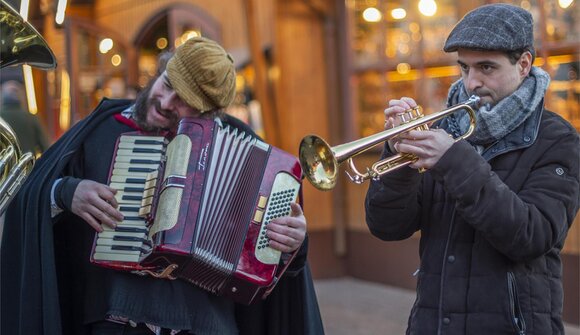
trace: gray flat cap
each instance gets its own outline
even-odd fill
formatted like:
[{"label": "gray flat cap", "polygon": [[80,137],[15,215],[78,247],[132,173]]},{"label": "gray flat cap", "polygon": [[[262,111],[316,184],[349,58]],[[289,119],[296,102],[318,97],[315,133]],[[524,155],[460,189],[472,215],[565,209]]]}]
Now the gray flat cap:
[{"label": "gray flat cap", "polygon": [[492,4],[479,7],[466,14],[455,26],[448,37],[444,47],[444,52],[452,52],[456,51],[460,48],[496,51],[513,51],[527,48],[535,57],[535,52],[533,46],[534,39],[533,34],[533,18],[529,12],[517,6],[506,4]]}]

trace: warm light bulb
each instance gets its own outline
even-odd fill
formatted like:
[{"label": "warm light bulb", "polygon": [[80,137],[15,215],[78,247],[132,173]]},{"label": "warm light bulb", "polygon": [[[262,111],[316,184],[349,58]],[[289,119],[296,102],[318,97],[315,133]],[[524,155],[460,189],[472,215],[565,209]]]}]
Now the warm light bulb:
[{"label": "warm light bulb", "polygon": [[122,60],[121,56],[118,54],[116,54],[111,57],[111,62],[114,67],[119,66],[121,64]]},{"label": "warm light bulb", "polygon": [[166,48],[168,45],[168,40],[166,38],[162,37],[156,41],[156,47],[161,50]]},{"label": "warm light bulb", "polygon": [[420,0],[418,6],[420,12],[424,15],[429,17],[435,15],[435,14],[437,10],[437,5],[435,1],[433,0]]},{"label": "warm light bulb", "polygon": [[393,18],[398,20],[403,19],[406,17],[406,13],[405,9],[401,8],[396,8],[391,11],[391,15]]},{"label": "warm light bulb", "polygon": [[574,1],[575,0],[559,0],[558,3],[561,8],[565,9],[569,7]]},{"label": "warm light bulb", "polygon": [[113,48],[113,40],[109,38],[104,38],[99,44],[99,51],[103,54],[105,54]]},{"label": "warm light bulb", "polygon": [[363,11],[363,19],[368,22],[378,22],[382,19],[382,15],[380,11],[376,8],[372,7],[369,7]]},{"label": "warm light bulb", "polygon": [[411,68],[410,64],[406,63],[399,63],[396,68],[398,73],[401,74],[405,74],[409,73]]}]

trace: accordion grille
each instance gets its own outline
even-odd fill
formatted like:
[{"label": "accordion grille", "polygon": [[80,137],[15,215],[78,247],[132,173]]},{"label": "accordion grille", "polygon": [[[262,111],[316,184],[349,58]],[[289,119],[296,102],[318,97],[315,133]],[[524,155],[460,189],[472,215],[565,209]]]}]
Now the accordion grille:
[{"label": "accordion grille", "polygon": [[214,144],[210,167],[207,173],[206,184],[194,239],[194,258],[213,264],[213,274],[208,273],[205,277],[210,281],[216,280],[215,276],[226,278],[234,271],[243,248],[245,238],[254,210],[254,204],[256,199],[248,194],[258,194],[259,189],[268,155],[267,147],[256,145],[257,140],[231,131],[227,128],[220,130]]}]

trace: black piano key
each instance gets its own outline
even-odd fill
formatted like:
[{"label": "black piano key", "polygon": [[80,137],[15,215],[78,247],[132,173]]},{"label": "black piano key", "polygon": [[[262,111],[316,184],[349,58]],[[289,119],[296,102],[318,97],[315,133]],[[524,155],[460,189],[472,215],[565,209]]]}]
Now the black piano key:
[{"label": "black piano key", "polygon": [[142,233],[146,233],[149,231],[145,228],[131,227],[124,226],[124,227],[117,226],[115,229],[116,232],[131,232]]},{"label": "black piano key", "polygon": [[158,160],[139,159],[132,159],[128,162],[131,164],[151,164],[158,165],[162,162]]},{"label": "black piano key", "polygon": [[117,245],[113,245],[112,247],[111,245],[111,250],[115,250],[134,251],[138,251],[143,253],[146,252],[143,248],[138,247],[134,246]]},{"label": "black piano key", "polygon": [[123,195],[122,198],[122,200],[129,200],[140,201],[142,200],[142,196],[137,196]]},{"label": "black piano key", "polygon": [[152,172],[158,170],[156,169],[140,167],[129,167],[128,170],[130,172],[145,172],[147,173]]},{"label": "black piano key", "polygon": [[146,183],[146,179],[140,178],[127,178],[125,181],[125,183],[136,184],[144,184]]},{"label": "black piano key", "polygon": [[121,206],[120,208],[119,206],[119,211],[134,212],[139,212],[139,207],[133,207]]},{"label": "black piano key", "polygon": [[144,192],[144,188],[128,187],[126,187],[122,189],[124,190],[122,191],[127,192],[137,192],[142,193]]},{"label": "black piano key", "polygon": [[164,141],[152,140],[141,139],[137,139],[133,142],[136,144],[151,145],[164,145]]},{"label": "black piano key", "polygon": [[132,152],[137,153],[163,153],[163,150],[158,149],[142,148],[134,148],[133,147]]}]

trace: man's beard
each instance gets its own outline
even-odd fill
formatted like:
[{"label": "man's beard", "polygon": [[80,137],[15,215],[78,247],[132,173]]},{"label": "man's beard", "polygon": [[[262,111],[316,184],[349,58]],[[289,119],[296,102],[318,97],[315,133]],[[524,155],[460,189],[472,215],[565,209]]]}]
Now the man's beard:
[{"label": "man's beard", "polygon": [[[152,108],[162,111],[159,100],[149,98],[151,90],[157,78],[154,78],[138,95],[135,101],[133,116],[135,122],[143,131],[148,132],[157,133],[163,131],[170,130],[150,124],[147,121],[148,111]],[[166,116],[171,120],[171,124],[177,124],[178,122],[177,115],[168,111],[163,111],[162,114]]]},{"label": "man's beard", "polygon": [[147,125],[147,116],[148,110],[151,105],[151,103],[148,98],[153,85],[156,79],[152,79],[148,84],[137,96],[135,102],[133,113],[133,117],[135,122],[142,130],[150,132],[158,130],[151,126]]}]

